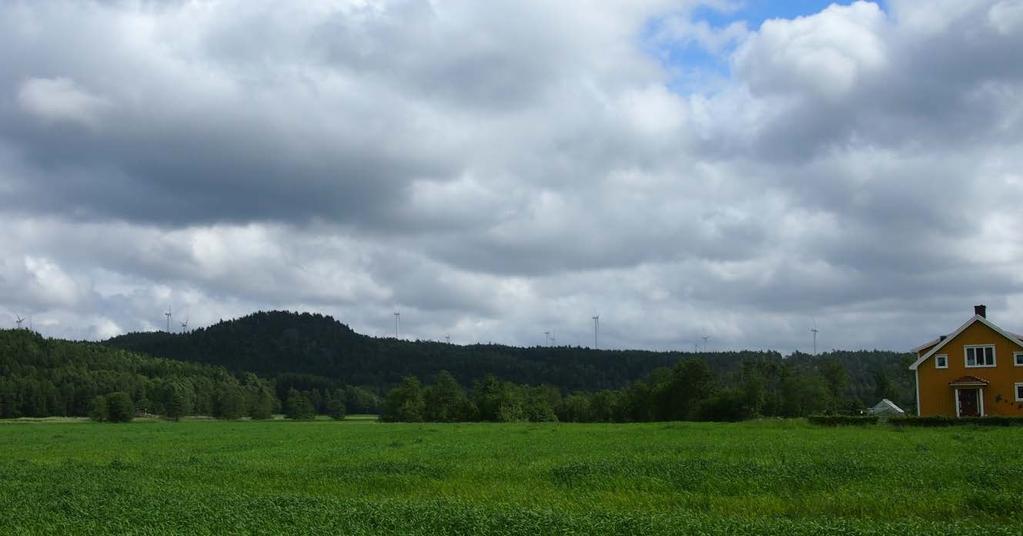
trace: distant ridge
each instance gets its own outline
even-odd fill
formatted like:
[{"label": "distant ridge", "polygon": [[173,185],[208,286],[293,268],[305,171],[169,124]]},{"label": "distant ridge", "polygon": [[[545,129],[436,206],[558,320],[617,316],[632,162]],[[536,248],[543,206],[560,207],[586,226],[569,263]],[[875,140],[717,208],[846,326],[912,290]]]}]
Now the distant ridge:
[{"label": "distant ridge", "polygon": [[[489,344],[464,346],[428,341],[406,341],[362,335],[331,317],[318,314],[268,310],[225,321],[184,334],[169,334],[161,332],[133,333],[109,339],[104,344],[162,357],[220,365],[232,371],[250,371],[267,377],[286,378],[288,384],[311,386],[321,384],[315,378],[372,388],[381,393],[410,374],[429,382],[438,371],[447,370],[466,388],[488,374],[520,384],[557,386],[563,392],[617,389],[646,377],[658,367],[669,367],[678,360],[695,355],[703,357],[717,374],[740,375],[744,360],[768,361],[779,365],[784,360],[811,364],[829,360],[839,361],[848,373],[850,394],[873,404],[881,390],[900,403],[913,400],[913,382],[904,365],[911,354],[883,351],[834,351],[815,356],[797,353],[784,359],[780,353],[751,351],[700,353],[629,350],[597,350],[575,347],[517,347]],[[878,383],[888,386],[879,390]]]},{"label": "distant ridge", "polygon": [[320,376],[354,385],[385,387],[395,384],[408,374],[428,379],[441,370],[448,370],[463,384],[468,385],[489,373],[516,383],[556,385],[565,390],[595,390],[621,387],[648,374],[657,367],[669,366],[686,354],[680,352],[614,351],[595,350],[573,347],[541,347],[523,348],[492,344],[463,346],[429,341],[405,341],[361,335],[332,317],[318,314],[280,311],[259,312],[182,334],[159,332],[130,333],[107,340],[104,344],[162,357],[220,365],[232,370],[244,370],[266,375],[301,374]]}]

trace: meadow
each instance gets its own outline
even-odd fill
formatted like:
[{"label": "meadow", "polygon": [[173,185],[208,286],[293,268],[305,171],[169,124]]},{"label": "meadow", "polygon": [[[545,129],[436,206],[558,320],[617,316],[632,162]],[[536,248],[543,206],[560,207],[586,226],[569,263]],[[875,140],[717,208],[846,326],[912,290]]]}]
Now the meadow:
[{"label": "meadow", "polygon": [[1021,534],[1023,516],[1023,428],[894,429],[886,426],[823,428],[797,420],[736,423],[560,424],[388,424],[355,418],[340,422],[161,421],[111,425],[86,422],[7,422],[0,424],[0,531],[6,534],[302,533],[327,534]]}]

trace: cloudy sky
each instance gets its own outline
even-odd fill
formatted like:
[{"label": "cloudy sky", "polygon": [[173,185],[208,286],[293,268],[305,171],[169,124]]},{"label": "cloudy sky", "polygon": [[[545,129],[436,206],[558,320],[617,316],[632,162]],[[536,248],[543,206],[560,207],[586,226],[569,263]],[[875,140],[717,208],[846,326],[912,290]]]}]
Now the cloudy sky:
[{"label": "cloudy sky", "polygon": [[393,335],[393,311],[401,311],[401,337],[535,345],[553,330],[558,343],[592,345],[592,315],[601,315],[601,347],[686,348],[708,336],[710,348],[809,349],[812,323],[820,328],[819,347],[908,349],[967,320],[975,303],[988,303],[990,318],[1008,329],[1023,330],[1023,10],[1023,0],[889,0],[882,3],[748,0],[546,0],[114,1],[7,0],[0,7],[0,323],[10,328],[20,313],[45,335],[96,340],[127,331],[162,329],[166,308],[195,327],[270,307],[325,312],[369,335]]}]

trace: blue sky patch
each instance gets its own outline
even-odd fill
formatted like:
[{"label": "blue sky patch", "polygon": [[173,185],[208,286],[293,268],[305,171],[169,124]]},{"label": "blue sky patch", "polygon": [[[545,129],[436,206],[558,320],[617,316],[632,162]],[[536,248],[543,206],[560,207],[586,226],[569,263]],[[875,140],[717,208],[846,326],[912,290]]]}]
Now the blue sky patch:
[{"label": "blue sky patch", "polygon": [[[669,85],[674,92],[685,93],[714,91],[714,87],[721,84],[730,77],[729,57],[737,43],[733,41],[716,50],[710,50],[694,39],[673,39],[666,37],[677,14],[650,21],[643,30],[641,38],[643,48],[660,62],[669,71],[671,78]],[[694,24],[705,24],[716,30],[721,30],[734,23],[742,22],[749,31],[757,31],[765,20],[778,18],[789,19],[816,14],[833,4],[848,5],[854,1],[814,0],[789,0],[783,1],[761,0],[748,0],[736,3],[736,9],[721,9],[710,6],[701,6],[692,11],[688,17]],[[887,8],[885,0],[876,0],[877,4],[883,9]]]}]

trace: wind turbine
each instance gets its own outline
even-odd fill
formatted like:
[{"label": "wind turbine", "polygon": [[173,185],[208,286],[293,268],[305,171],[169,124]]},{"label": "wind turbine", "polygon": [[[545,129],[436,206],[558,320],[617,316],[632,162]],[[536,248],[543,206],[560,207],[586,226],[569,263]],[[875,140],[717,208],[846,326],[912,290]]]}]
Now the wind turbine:
[{"label": "wind turbine", "polygon": [[23,318],[19,315],[15,315],[16,317],[16,321],[17,329],[21,329],[23,323],[25,319]]},{"label": "wind turbine", "polygon": [[182,333],[183,333],[187,332],[188,322],[188,317],[187,314],[185,320],[180,323]]},{"label": "wind turbine", "polygon": [[816,348],[816,342],[818,331],[816,324],[815,319],[813,319],[813,327],[809,330],[812,334],[812,345],[813,355],[817,355]]},{"label": "wind turbine", "polygon": [[393,313],[395,320],[395,338],[398,339],[399,337],[399,326],[400,312],[395,312]]},{"label": "wind turbine", "polygon": [[550,337],[551,333],[550,331],[546,331],[544,332],[545,336],[545,344],[546,346],[550,346]]},{"label": "wind turbine", "polygon": [[702,338],[704,343],[703,347],[703,351],[707,353],[708,342],[709,340],[709,336],[705,335],[700,338]]},{"label": "wind turbine", "polygon": [[171,332],[171,327],[170,329],[172,314],[171,307],[168,307],[168,310],[163,314],[166,318],[166,332],[169,333]]},{"label": "wind turbine", "polygon": [[598,349],[598,344],[599,322],[599,314],[596,315],[591,318],[594,322],[594,349]]}]

